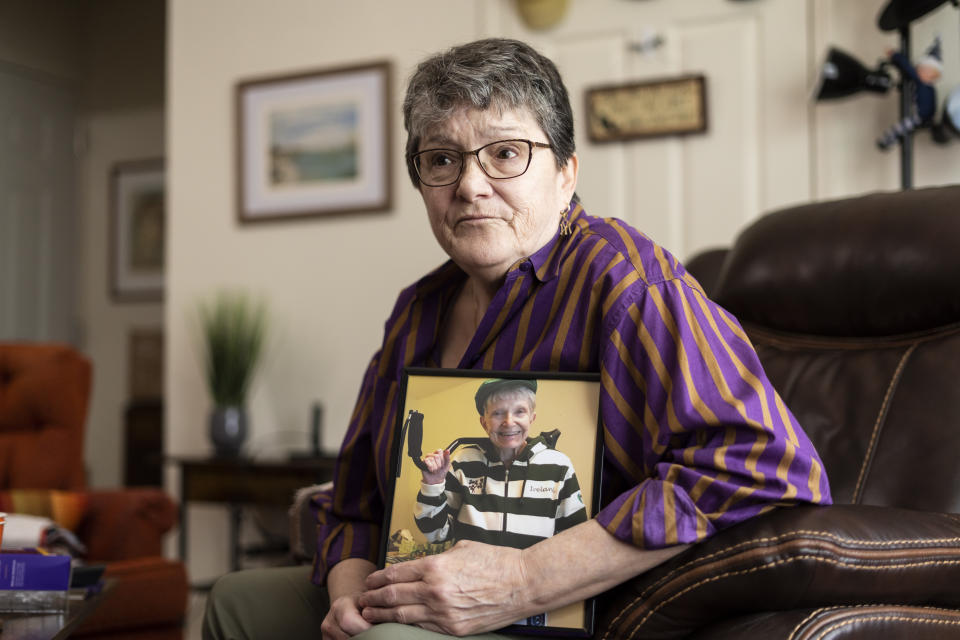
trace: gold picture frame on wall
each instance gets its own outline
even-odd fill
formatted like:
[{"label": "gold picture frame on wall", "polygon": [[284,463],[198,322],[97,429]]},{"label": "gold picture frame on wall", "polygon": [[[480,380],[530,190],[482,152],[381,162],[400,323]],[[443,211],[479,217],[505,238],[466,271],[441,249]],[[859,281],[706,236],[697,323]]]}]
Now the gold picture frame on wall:
[{"label": "gold picture frame on wall", "polygon": [[166,206],[165,189],[165,164],[163,158],[117,162],[110,172],[110,293],[115,302],[153,302],[162,300],[164,287]]},{"label": "gold picture frame on wall", "polygon": [[390,63],[383,62],[246,80],[236,85],[237,166],[237,216],[242,224],[312,216],[383,211],[391,207],[391,137],[388,105],[390,98]]},{"label": "gold picture frame on wall", "polygon": [[586,107],[588,136],[591,141],[600,143],[674,135],[683,135],[707,132],[708,123],[706,78],[702,75],[691,75],[679,77],[625,84],[596,87],[586,91]]},{"label": "gold picture frame on wall", "polygon": [[[403,379],[391,461],[391,471],[379,558],[380,567],[441,553],[463,538],[509,547],[522,547],[595,516],[599,508],[603,444],[599,420],[600,374],[585,373],[525,372],[407,368]],[[532,387],[535,405],[527,426],[524,450],[508,468],[500,462],[494,442],[481,418],[481,404],[494,415],[496,407],[485,402],[502,391],[508,395],[519,386]],[[589,599],[527,618],[505,628],[508,633],[591,638],[594,626],[594,599]],[[421,481],[426,481],[424,455],[443,449],[450,452],[450,468],[440,495],[423,498]],[[482,479],[471,477],[471,469],[486,468]]]}]

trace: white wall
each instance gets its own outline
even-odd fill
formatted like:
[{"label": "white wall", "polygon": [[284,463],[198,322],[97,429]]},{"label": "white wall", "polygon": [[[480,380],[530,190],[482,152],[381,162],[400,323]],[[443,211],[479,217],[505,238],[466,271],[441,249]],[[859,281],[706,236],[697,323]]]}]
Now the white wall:
[{"label": "white wall", "polygon": [[[263,295],[269,303],[273,324],[266,360],[252,391],[250,451],[255,455],[279,455],[287,448],[306,445],[310,403],[321,400],[326,407],[325,447],[335,449],[342,438],[367,360],[380,342],[383,324],[398,290],[444,259],[428,229],[419,197],[407,180],[402,161],[404,135],[398,113],[404,82],[417,60],[448,45],[487,35],[518,34],[511,0],[413,0],[406,2],[307,0],[206,0],[169,0],[167,151],[169,166],[169,210],[166,325],[167,453],[175,455],[203,455],[211,452],[205,425],[210,403],[204,387],[193,319],[198,299],[223,286],[238,286]],[[234,87],[241,79],[381,60],[392,62],[393,169],[394,201],[390,212],[240,227],[236,222],[235,184]],[[789,195],[764,193],[761,202],[778,203],[802,193],[821,198],[899,186],[895,154],[885,158],[873,149],[873,139],[896,114],[896,99],[861,96],[846,104],[809,106],[808,116],[796,118],[795,131],[777,152],[810,159]],[[807,94],[827,41],[869,60],[892,38],[871,36],[880,0],[808,0],[805,24],[795,26],[810,33],[805,59],[776,85],[793,84],[797,95]],[[227,551],[225,519],[213,509],[191,510],[191,580],[202,580],[224,571]],[[918,144],[917,184],[955,181],[959,145],[937,150],[921,139]],[[647,6],[658,14],[669,13],[666,3],[638,3],[619,0],[573,0],[572,16],[602,5],[604,11],[626,16],[608,27],[613,32],[636,32],[644,25],[634,17]],[[955,16],[940,16],[946,54],[956,66]],[[625,207],[641,205],[644,191],[634,187]],[[706,181],[696,187],[706,193],[719,187]],[[747,4],[715,0],[717,6]],[[176,477],[170,468],[170,486],[175,489]],[[736,217],[744,212],[721,212],[717,214]],[[583,98],[573,95],[577,109]]]}]

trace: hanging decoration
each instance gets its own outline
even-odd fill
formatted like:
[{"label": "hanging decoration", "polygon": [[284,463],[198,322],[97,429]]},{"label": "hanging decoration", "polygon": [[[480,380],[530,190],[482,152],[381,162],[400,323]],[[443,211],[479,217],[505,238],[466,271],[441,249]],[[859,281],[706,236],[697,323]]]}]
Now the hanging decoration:
[{"label": "hanging decoration", "polygon": [[[949,93],[940,122],[936,121],[937,95],[935,84],[943,74],[943,50],[939,36],[929,45],[920,60],[911,61],[910,27],[913,22],[945,4],[948,0],[889,0],[877,17],[877,27],[884,31],[899,31],[900,46],[898,51],[890,50],[875,70],[869,69],[849,54],[832,47],[822,67],[814,96],[817,101],[838,99],[863,91],[884,94],[895,86],[900,94],[900,118],[876,138],[876,146],[884,152],[899,143],[901,167],[901,188],[906,189],[913,187],[912,137],[917,130],[927,128],[931,130],[933,140],[939,144],[948,143],[955,132],[960,136],[960,91]],[[894,69],[898,70],[899,82],[894,84],[890,72]],[[960,0],[949,0],[954,7],[960,9]]]}]

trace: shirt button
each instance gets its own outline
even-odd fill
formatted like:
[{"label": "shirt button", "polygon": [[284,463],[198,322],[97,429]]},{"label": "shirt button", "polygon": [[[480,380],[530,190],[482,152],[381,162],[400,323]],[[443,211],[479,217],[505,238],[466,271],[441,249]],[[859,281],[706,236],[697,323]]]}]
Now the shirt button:
[{"label": "shirt button", "polygon": [[531,269],[531,265],[529,263],[525,262],[520,265],[520,270],[526,272],[530,270]]}]

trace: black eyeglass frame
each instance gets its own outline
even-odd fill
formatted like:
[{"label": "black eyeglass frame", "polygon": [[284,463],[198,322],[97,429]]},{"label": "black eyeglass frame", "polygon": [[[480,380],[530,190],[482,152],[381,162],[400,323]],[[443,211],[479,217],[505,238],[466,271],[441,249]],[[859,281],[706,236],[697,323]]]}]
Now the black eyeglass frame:
[{"label": "black eyeglass frame", "polygon": [[[425,186],[434,187],[440,187],[452,185],[460,180],[467,161],[465,156],[474,155],[482,172],[491,179],[498,180],[505,180],[519,177],[526,173],[532,161],[534,148],[552,148],[551,144],[532,141],[528,139],[505,139],[491,142],[474,150],[463,151],[441,147],[426,149],[409,155],[408,157],[413,166],[419,181]],[[529,148],[527,163],[523,170],[516,175],[505,177],[498,177],[490,175],[479,158],[479,152],[490,146],[508,142],[522,142],[527,144]],[[455,154],[459,154],[461,160],[459,172],[453,180],[440,184],[431,184],[426,182],[420,174],[419,158],[424,154],[438,151],[445,151]]]}]

